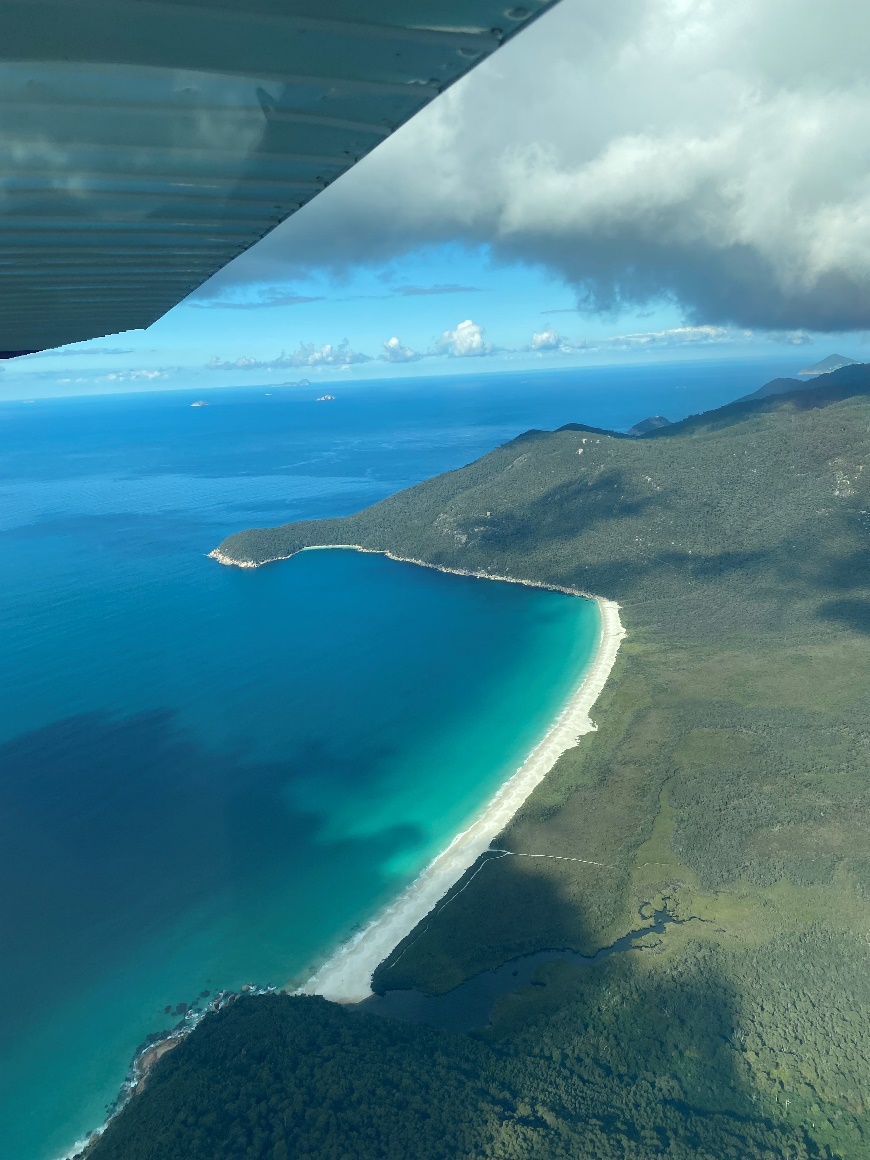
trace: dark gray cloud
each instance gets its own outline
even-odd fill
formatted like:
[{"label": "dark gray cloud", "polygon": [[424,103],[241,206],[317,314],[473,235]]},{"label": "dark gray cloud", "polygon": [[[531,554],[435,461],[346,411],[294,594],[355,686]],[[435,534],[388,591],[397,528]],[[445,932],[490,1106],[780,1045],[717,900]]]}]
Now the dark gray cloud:
[{"label": "dark gray cloud", "polygon": [[357,264],[377,265],[435,242],[490,246],[494,262],[519,261],[555,270],[573,290],[581,309],[603,312],[669,299],[683,307],[688,323],[787,329],[852,329],[870,326],[870,162],[862,144],[870,127],[870,89],[866,74],[866,47],[870,40],[870,7],[851,0],[739,0],[716,5],[706,0],[566,0],[456,86],[214,281],[219,287],[241,282],[279,282],[316,267],[343,271]]}]

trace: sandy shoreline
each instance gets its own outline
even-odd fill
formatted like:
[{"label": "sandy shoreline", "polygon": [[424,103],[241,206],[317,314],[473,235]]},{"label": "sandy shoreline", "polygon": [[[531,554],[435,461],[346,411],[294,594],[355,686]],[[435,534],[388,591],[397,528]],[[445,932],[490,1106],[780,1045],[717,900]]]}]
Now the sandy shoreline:
[{"label": "sandy shoreline", "polygon": [[566,750],[573,747],[580,736],[596,728],[588,714],[605,685],[625,633],[619,617],[619,606],[614,602],[595,597],[601,616],[601,630],[597,652],[583,679],[545,735],[517,772],[502,785],[469,827],[458,835],[393,902],[327,960],[297,993],[316,994],[340,1003],[359,1003],[371,994],[371,979],[376,968],[426,916],[498,836]]},{"label": "sandy shoreline", "polygon": [[206,555],[223,565],[245,569],[254,569],[269,564],[287,560],[303,552],[323,550],[350,550],[366,554],[382,555],[396,562],[407,563],[444,573],[472,578],[494,580],[603,601],[594,594],[576,588],[539,581],[524,579],[477,570],[460,569],[416,558],[397,555],[390,550],[369,548],[354,544],[325,544],[306,546],[285,555],[271,558],[257,562],[251,561],[240,561],[222,553],[218,547]]}]

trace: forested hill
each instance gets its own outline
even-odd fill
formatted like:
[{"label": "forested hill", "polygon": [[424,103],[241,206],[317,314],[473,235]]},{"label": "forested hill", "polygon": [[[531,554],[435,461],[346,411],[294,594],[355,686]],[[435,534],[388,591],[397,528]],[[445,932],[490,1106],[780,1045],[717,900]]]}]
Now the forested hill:
[{"label": "forested hill", "polygon": [[[631,603],[662,599],[664,616],[677,579],[682,600],[714,587],[720,594],[721,615],[744,616],[729,605],[728,592],[739,599],[749,578],[756,580],[756,610],[772,617],[786,606],[818,604],[824,578],[837,572],[840,598],[847,591],[855,534],[864,518],[870,413],[870,368],[861,365],[828,375],[825,387],[750,403],[735,403],[636,439],[574,424],[555,432],[529,432],[462,469],[422,483],[347,519],[306,522],[236,533],[219,545],[225,559],[256,563],[288,556],[306,546],[330,543],[351,544],[452,567],[544,581],[605,595],[626,603],[629,627],[634,619]],[[842,381],[858,374],[864,377],[859,388]]]},{"label": "forested hill", "polygon": [[837,373],[822,387],[721,409],[637,439],[575,425],[553,433],[530,432],[468,466],[405,491],[353,517],[240,533],[222,544],[224,554],[244,563],[289,555],[308,544],[352,543],[455,568],[576,587],[620,600],[628,635],[594,714],[598,728],[563,756],[495,844],[518,855],[485,860],[376,972],[376,988],[441,992],[518,955],[554,947],[594,953],[664,909],[681,920],[635,949],[584,967],[556,962],[539,969],[536,983],[500,1000],[489,1025],[468,1036],[430,1030],[291,996],[244,1000],[218,1014],[158,1063],[145,1094],[134,1099],[88,1153],[88,1160],[375,1160],[412,1154],[422,1160],[863,1160],[870,1152],[870,973],[867,969],[870,904],[870,495],[870,395]]},{"label": "forested hill", "polygon": [[[849,360],[842,360],[842,356],[831,356],[818,365],[817,377],[808,379],[778,378],[769,382],[754,392],[737,401],[741,403],[752,402],[773,396],[798,392],[822,392],[822,396],[829,396],[835,391],[844,392],[844,396],[856,390],[865,389],[870,381],[870,365]],[[826,363],[836,362],[840,360],[841,364],[830,370],[825,367]],[[811,369],[800,374],[812,374]]]}]

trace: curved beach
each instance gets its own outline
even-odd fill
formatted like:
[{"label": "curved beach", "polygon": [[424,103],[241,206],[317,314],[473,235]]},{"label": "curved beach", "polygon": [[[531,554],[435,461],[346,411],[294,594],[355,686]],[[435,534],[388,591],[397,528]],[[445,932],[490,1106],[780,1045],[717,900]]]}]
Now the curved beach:
[{"label": "curved beach", "polygon": [[371,981],[376,968],[437,904],[492,843],[566,750],[573,747],[580,736],[597,728],[588,715],[604,687],[625,634],[616,602],[595,596],[601,620],[598,649],[581,682],[547,732],[514,775],[503,784],[470,826],[456,837],[394,901],[382,910],[370,923],[336,951],[296,993],[320,995],[335,1002],[358,1003],[372,994]]}]

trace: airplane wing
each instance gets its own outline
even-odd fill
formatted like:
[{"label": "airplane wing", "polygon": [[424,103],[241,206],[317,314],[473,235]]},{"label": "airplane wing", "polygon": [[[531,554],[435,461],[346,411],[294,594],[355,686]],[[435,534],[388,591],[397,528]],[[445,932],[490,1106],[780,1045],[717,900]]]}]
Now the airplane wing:
[{"label": "airplane wing", "polygon": [[551,6],[555,0],[419,0],[180,0],[0,0],[0,358],[135,328],[146,327],[325,188],[459,77]]}]

